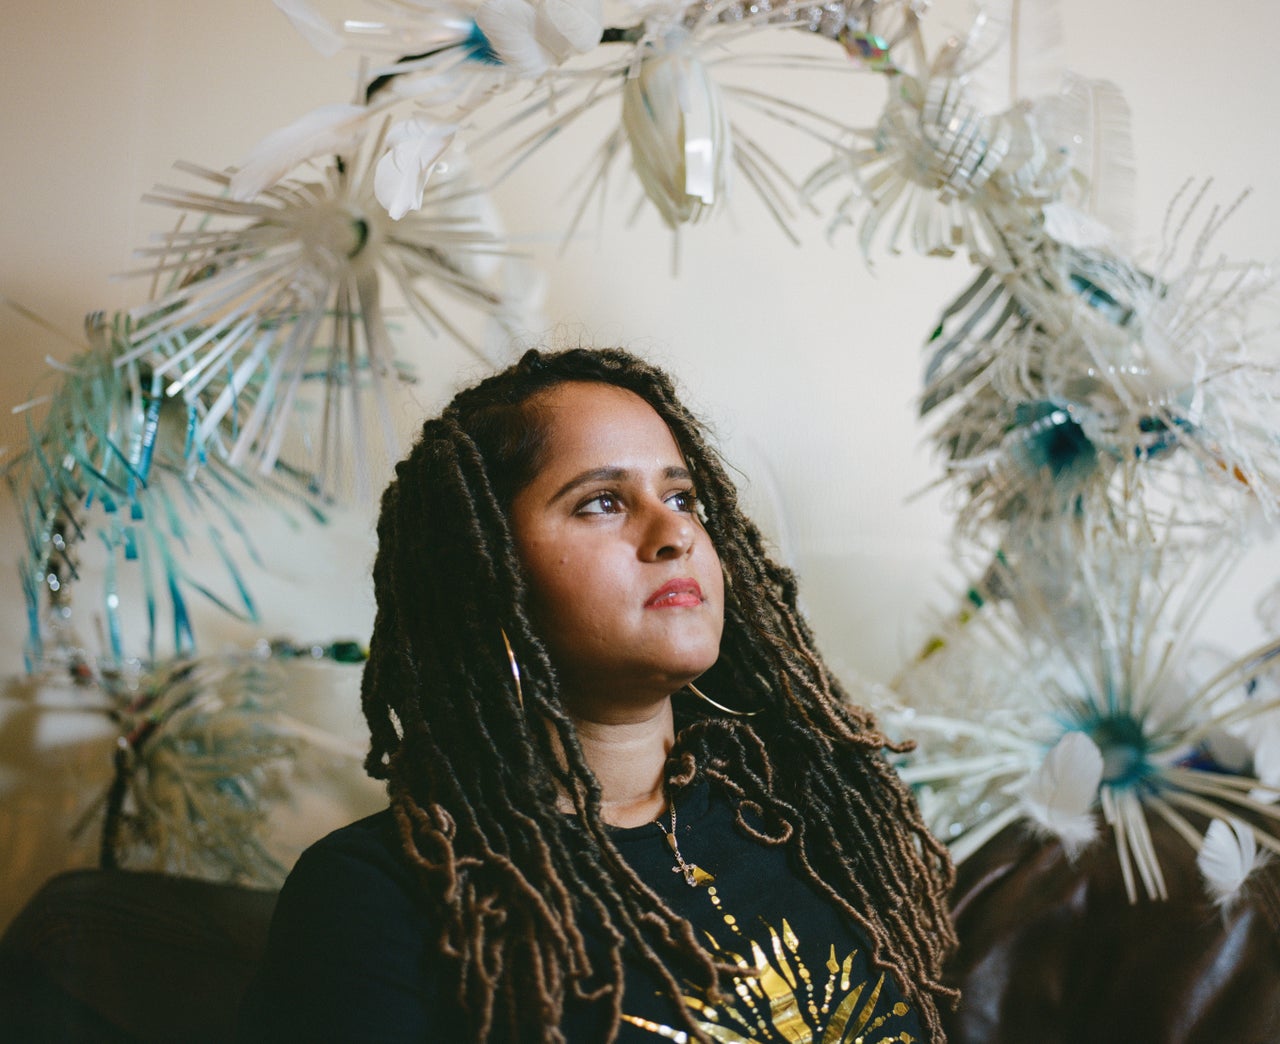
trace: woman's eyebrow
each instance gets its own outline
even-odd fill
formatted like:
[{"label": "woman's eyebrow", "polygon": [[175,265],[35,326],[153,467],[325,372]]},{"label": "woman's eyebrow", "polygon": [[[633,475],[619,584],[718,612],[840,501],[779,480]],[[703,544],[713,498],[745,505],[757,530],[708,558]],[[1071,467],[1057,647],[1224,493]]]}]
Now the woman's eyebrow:
[{"label": "woman's eyebrow", "polygon": [[[598,482],[624,482],[630,479],[634,473],[628,469],[614,466],[605,466],[586,470],[570,479],[550,497],[548,503],[553,503],[580,486]],[[662,470],[662,478],[666,480],[691,480],[691,474],[686,467],[671,465]]]}]

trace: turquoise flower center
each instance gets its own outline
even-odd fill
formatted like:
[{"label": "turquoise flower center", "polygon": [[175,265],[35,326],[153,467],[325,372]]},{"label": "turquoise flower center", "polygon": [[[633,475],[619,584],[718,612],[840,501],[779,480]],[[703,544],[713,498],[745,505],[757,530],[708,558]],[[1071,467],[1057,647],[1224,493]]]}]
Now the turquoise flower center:
[{"label": "turquoise flower center", "polygon": [[1141,782],[1149,776],[1151,767],[1148,761],[1150,745],[1140,722],[1127,715],[1118,715],[1100,719],[1084,730],[1097,745],[1103,757],[1103,784],[1114,787],[1127,787]]}]

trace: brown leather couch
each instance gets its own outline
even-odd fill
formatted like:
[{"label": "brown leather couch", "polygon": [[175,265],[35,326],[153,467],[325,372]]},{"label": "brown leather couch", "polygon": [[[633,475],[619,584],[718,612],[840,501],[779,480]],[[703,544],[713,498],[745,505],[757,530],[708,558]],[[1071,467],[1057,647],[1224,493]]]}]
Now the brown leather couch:
[{"label": "brown leather couch", "polygon": [[[1273,1044],[1280,1041],[1280,860],[1253,877],[1247,900],[1224,916],[1204,898],[1191,850],[1166,827],[1152,825],[1170,893],[1169,901],[1128,903],[1113,847],[1097,844],[1072,865],[1057,844],[1037,841],[1015,827],[1003,832],[962,866],[953,900],[962,947],[951,967],[951,980],[965,992],[961,1008],[947,1020],[951,1044]],[[232,1040],[237,1009],[263,947],[276,893],[149,873],[83,869],[62,874],[49,881],[0,938],[0,1039],[20,1042],[223,1041]]]},{"label": "brown leather couch", "polygon": [[1244,900],[1224,915],[1204,896],[1192,849],[1161,820],[1150,823],[1169,892],[1169,900],[1128,902],[1114,846],[1096,843],[1072,865],[1057,843],[1038,841],[1016,827],[999,834],[961,867],[952,903],[961,945],[951,969],[951,981],[964,991],[960,1010],[948,1020],[950,1044],[1275,1044],[1280,1041],[1280,862],[1274,861],[1249,879]]}]

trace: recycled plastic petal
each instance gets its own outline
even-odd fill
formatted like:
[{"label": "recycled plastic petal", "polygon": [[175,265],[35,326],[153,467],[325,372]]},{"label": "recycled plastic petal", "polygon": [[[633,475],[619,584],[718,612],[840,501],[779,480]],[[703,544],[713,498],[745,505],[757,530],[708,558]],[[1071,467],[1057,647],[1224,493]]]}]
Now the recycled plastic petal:
[{"label": "recycled plastic petal", "polygon": [[670,228],[700,221],[726,193],[732,152],[732,140],[719,89],[698,57],[677,52],[644,57],[623,87],[622,122],[631,150],[633,166],[647,196]]}]

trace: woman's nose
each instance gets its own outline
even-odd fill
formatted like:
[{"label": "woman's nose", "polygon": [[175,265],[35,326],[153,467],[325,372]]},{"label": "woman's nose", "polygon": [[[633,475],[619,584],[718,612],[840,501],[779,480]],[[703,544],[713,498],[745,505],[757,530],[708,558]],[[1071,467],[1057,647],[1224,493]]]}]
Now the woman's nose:
[{"label": "woman's nose", "polygon": [[640,548],[641,558],[653,561],[675,559],[687,554],[692,547],[695,533],[693,520],[687,513],[675,511],[663,503],[649,510]]}]

